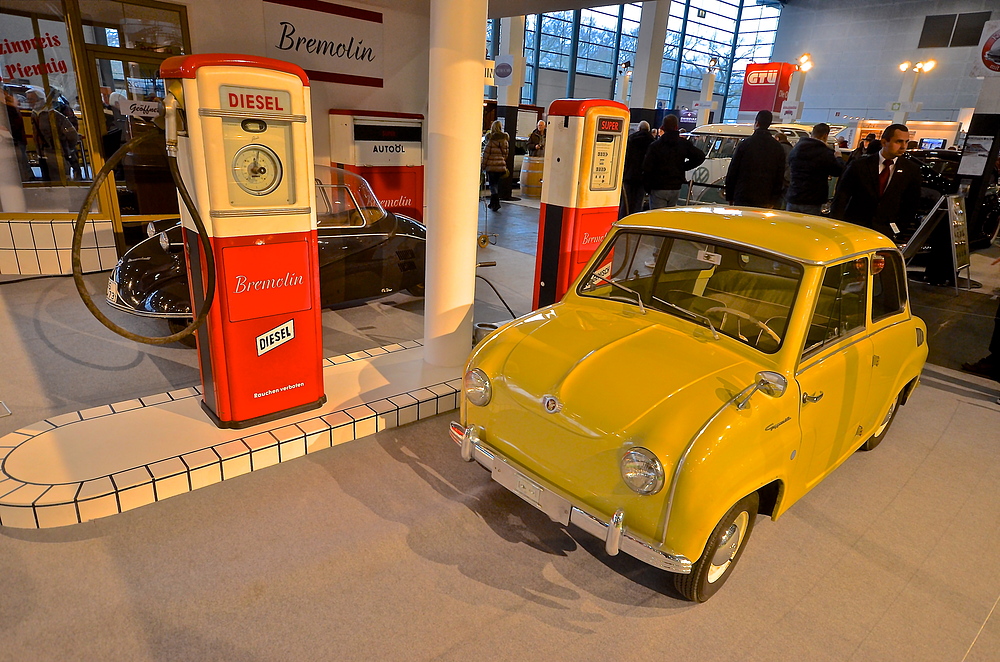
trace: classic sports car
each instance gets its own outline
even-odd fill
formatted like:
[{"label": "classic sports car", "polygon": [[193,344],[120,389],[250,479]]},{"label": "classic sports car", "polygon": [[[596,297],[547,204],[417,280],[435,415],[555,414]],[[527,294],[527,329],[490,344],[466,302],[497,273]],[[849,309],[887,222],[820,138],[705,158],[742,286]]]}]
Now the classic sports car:
[{"label": "classic sports car", "polygon": [[564,525],[572,523],[603,540],[609,555],[621,551],[671,573],[677,590],[688,600],[704,602],[723,585],[739,558],[759,513],[777,518],[857,449],[872,450],[884,439],[895,415],[916,386],[927,355],[925,324],[909,311],[904,263],[892,241],[870,230],[811,216],[722,207],[648,211],[618,221],[564,300],[512,321],[487,337],[472,354],[464,376],[460,422],[450,424],[464,460],[474,460],[491,472],[494,480]]},{"label": "classic sports car", "polygon": [[[422,224],[410,218],[385,211],[364,179],[357,175],[340,169],[330,168],[332,184],[322,184],[317,179],[318,233],[321,303],[324,308],[352,305],[404,289],[416,296],[423,296],[426,229]],[[167,229],[155,228],[150,237],[140,242],[124,254],[110,276],[106,299],[113,307],[135,315],[166,318],[176,327],[192,316],[181,224],[173,221]]]}]

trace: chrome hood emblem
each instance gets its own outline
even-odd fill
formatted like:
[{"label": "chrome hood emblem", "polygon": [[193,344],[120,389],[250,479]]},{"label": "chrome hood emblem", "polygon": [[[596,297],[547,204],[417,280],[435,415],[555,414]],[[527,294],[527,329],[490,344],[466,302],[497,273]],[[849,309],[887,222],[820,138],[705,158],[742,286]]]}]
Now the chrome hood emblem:
[{"label": "chrome hood emblem", "polygon": [[554,396],[547,395],[543,397],[542,403],[546,412],[551,414],[558,413],[562,408],[562,403]]}]

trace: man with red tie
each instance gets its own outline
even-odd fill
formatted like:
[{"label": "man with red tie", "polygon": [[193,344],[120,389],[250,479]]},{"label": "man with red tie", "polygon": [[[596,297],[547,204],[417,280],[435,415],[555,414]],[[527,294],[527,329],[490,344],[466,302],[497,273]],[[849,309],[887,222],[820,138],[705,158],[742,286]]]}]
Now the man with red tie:
[{"label": "man with red tie", "polygon": [[922,180],[918,166],[909,159],[902,158],[909,140],[909,130],[903,124],[890,124],[881,135],[881,151],[851,160],[839,181],[830,214],[835,218],[871,228],[893,239],[903,227],[914,219],[920,197]]}]

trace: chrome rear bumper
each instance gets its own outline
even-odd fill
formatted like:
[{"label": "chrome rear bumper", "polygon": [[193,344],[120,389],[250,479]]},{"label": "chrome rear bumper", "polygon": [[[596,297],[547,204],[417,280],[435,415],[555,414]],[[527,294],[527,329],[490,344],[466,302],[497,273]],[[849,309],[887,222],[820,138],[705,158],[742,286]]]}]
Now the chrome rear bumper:
[{"label": "chrome rear bumper", "polygon": [[664,552],[628,531],[625,525],[625,512],[619,508],[609,522],[558,494],[533,475],[481,442],[475,426],[467,428],[453,421],[450,425],[450,436],[460,446],[462,458],[469,462],[474,460],[491,472],[493,480],[546,514],[553,520],[564,525],[573,524],[593,536],[605,541],[605,549],[609,555],[615,555],[620,551],[657,568],[679,574],[690,574],[692,562],[684,556]]}]

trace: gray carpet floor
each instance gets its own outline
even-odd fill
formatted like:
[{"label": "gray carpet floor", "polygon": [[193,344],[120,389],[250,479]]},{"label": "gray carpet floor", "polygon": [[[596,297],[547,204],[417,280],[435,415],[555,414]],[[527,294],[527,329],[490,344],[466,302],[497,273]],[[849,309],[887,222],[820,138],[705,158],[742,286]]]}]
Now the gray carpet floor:
[{"label": "gray carpet floor", "polygon": [[[714,599],[698,607],[679,600],[661,573],[625,556],[607,557],[600,542],[572,527],[563,529],[494,483],[477,465],[464,463],[447,435],[448,415],[385,432],[106,519],[51,531],[0,530],[0,660],[649,660],[844,660],[985,662],[998,659],[1000,615],[993,612],[1000,595],[1000,410],[997,384],[956,372],[957,363],[983,354],[996,303],[988,288],[956,297],[949,291],[913,286],[913,307],[929,321],[932,357],[922,383],[878,450],[854,456],[776,522],[760,518],[734,577]],[[194,352],[182,347],[141,347],[117,340],[89,319],[67,278],[0,283],[0,397],[15,413],[0,420],[0,435],[50,415],[198,383]],[[422,335],[421,300],[399,295],[358,307],[324,313],[325,349],[328,355]],[[498,243],[481,251],[481,260],[498,260],[499,267],[483,270],[518,314],[529,309],[533,257]],[[490,288],[479,286],[476,320],[498,320],[508,315]],[[157,323],[130,319],[131,328],[165,334]],[[91,291],[102,292],[105,275],[93,275]]]}]

